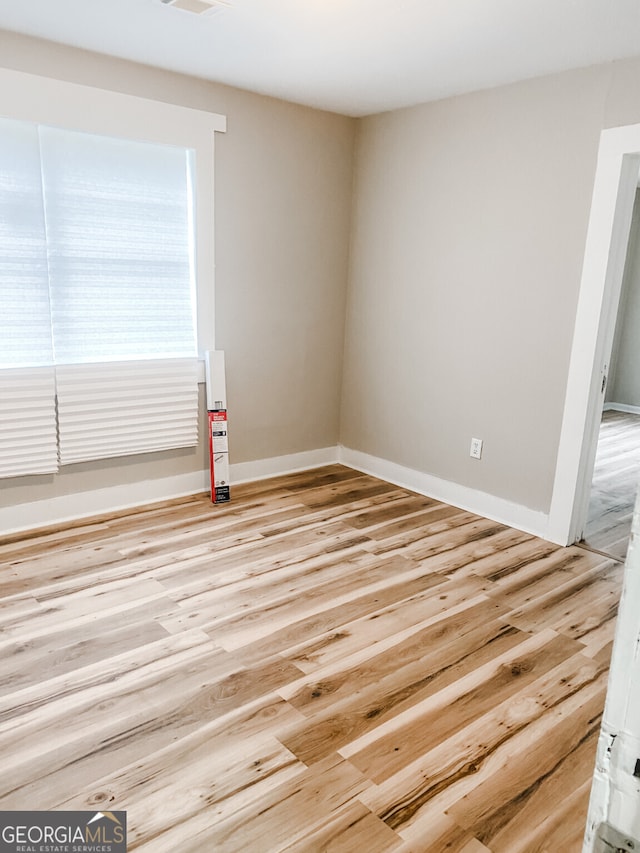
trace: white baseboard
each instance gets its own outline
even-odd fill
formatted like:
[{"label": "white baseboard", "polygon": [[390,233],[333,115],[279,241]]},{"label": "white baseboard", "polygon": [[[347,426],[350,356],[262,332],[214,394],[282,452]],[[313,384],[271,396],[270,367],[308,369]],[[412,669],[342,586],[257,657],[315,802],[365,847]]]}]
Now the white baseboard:
[{"label": "white baseboard", "polygon": [[[45,526],[62,524],[104,513],[117,512],[160,501],[169,500],[208,491],[210,487],[209,470],[205,470],[172,477],[148,480],[72,494],[0,508],[0,536]],[[234,484],[276,476],[336,463],[339,449],[335,446],[306,452],[230,465],[230,477],[232,489]]]},{"label": "white baseboard", "polygon": [[264,479],[337,463],[338,459],[338,447],[334,446],[305,452],[240,463],[230,463],[230,477],[231,485]]},{"label": "white baseboard", "polygon": [[[232,463],[230,467],[231,486],[324,466],[338,462],[392,483],[538,536],[545,537],[548,521],[547,515],[479,491],[466,487],[363,453],[340,446],[332,447],[241,463]],[[195,494],[209,490],[209,470],[166,478],[148,480],[0,508],[0,535],[51,525],[61,524],[99,514],[122,511],[146,504]]]},{"label": "white baseboard", "polygon": [[8,534],[45,526],[61,524],[92,516],[110,512],[116,512],[159,501],[168,500],[202,492],[209,488],[209,471],[197,471],[192,473],[157,479],[150,479],[132,483],[59,496],[52,498],[0,508],[0,535]]},{"label": "white baseboard", "polygon": [[339,450],[339,462],[355,469],[416,492],[528,533],[545,538],[548,525],[548,515],[544,512],[533,510],[495,496],[426,474],[389,461],[341,446]]},{"label": "white baseboard", "polygon": [[640,415],[640,406],[633,406],[625,404],[613,402],[609,402],[604,404],[603,411],[615,411],[632,414]]}]

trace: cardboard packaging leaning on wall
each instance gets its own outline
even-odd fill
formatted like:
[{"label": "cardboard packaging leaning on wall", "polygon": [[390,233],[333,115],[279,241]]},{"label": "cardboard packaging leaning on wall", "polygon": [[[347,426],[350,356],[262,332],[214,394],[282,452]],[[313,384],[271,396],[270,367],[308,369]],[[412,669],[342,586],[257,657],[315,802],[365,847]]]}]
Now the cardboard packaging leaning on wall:
[{"label": "cardboard packaging leaning on wall", "polygon": [[229,468],[228,437],[228,425],[226,403],[226,388],[224,351],[207,351],[205,359],[206,391],[208,418],[211,489],[211,498],[214,503],[230,501]]},{"label": "cardboard packaging leaning on wall", "polygon": [[209,442],[211,477],[211,498],[214,503],[229,501],[230,496],[227,416],[226,410],[215,410],[208,412]]}]

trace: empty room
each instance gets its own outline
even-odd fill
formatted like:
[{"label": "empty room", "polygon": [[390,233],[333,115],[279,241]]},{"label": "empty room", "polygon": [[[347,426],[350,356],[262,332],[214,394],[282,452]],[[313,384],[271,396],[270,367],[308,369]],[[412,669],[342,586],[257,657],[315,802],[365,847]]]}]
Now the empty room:
[{"label": "empty room", "polygon": [[396,4],[286,0],[24,0],[0,5],[0,849],[46,853],[236,853],[554,853],[633,851],[640,843],[640,618],[640,558],[632,526],[635,469],[601,476],[600,421],[617,424],[638,406],[619,389],[636,375],[633,325],[619,343],[640,274],[635,258],[640,157],[640,11],[633,0],[526,0],[522,3],[414,0]]}]

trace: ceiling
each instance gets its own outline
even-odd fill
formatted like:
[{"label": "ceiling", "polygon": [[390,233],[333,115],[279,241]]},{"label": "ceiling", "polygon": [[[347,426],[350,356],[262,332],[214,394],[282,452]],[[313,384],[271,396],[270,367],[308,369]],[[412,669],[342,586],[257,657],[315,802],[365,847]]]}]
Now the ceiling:
[{"label": "ceiling", "polygon": [[213,15],[198,15],[152,0],[0,0],[0,28],[11,30],[224,83],[351,116],[361,116],[568,69],[640,55],[640,0],[229,0],[231,6]]}]

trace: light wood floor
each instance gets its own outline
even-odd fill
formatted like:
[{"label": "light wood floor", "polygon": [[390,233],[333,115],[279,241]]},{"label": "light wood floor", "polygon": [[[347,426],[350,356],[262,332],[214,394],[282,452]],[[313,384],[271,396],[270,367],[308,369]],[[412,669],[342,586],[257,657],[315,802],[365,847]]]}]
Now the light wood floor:
[{"label": "light wood floor", "polygon": [[422,853],[580,853],[622,571],[621,564],[576,547],[565,549],[338,466],[233,489],[232,503],[214,507],[203,497],[1,544],[0,809],[126,809],[131,850],[153,853],[251,853],[332,851]]},{"label": "light wood floor", "polygon": [[629,541],[633,511],[640,478],[640,416],[614,411],[603,412],[600,430],[587,521],[583,541],[585,545],[621,560],[625,559]]}]

